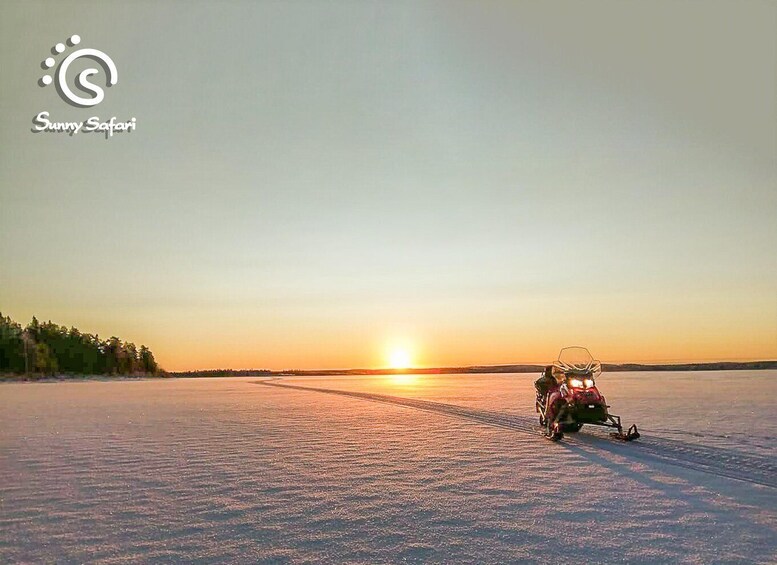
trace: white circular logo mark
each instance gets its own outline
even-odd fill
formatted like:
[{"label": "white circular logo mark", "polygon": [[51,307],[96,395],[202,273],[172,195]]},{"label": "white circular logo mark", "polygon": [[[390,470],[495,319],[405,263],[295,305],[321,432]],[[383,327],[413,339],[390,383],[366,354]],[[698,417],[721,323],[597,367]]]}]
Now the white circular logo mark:
[{"label": "white circular logo mark", "polygon": [[[104,100],[104,91],[102,87],[87,80],[100,71],[95,68],[88,68],[79,73],[76,79],[76,83],[81,90],[92,93],[93,97],[88,98],[80,96],[73,91],[67,81],[67,73],[70,66],[77,58],[90,58],[101,64],[107,73],[107,86],[112,86],[116,84],[118,79],[118,71],[112,59],[102,51],[90,48],[83,48],[69,54],[61,63],[56,71],[56,85],[59,95],[67,102],[78,107],[90,107],[98,104]],[[53,57],[49,57],[41,64],[45,68],[51,68],[57,63]],[[63,43],[59,43],[52,49],[52,53],[61,54],[67,49]],[[48,86],[54,81],[50,75],[44,75],[40,81],[41,86]],[[74,46],[81,42],[81,37],[73,34],[68,41],[69,45]]]}]

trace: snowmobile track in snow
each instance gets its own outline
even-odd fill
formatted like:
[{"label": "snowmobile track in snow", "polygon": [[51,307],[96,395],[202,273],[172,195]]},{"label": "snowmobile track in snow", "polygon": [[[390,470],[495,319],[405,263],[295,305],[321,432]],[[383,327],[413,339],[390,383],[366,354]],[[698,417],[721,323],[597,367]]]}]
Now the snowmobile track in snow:
[{"label": "snowmobile track in snow", "polygon": [[[651,460],[717,476],[777,489],[777,465],[766,457],[755,456],[725,449],[695,444],[653,436],[643,435],[638,441],[630,443],[627,449],[618,450],[618,455],[632,456],[637,459]],[[337,395],[406,407],[465,419],[486,425],[521,432],[537,437],[540,429],[534,418],[412,398],[370,393],[284,384],[273,380],[254,382],[266,386]],[[612,448],[613,444],[599,435],[568,435],[564,439],[578,446],[598,447],[605,449]]]}]

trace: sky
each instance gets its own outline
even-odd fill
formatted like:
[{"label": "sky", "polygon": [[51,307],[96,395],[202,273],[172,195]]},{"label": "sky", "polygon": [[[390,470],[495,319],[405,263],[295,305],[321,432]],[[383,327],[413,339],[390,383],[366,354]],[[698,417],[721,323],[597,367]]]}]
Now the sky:
[{"label": "sky", "polygon": [[[769,2],[532,2],[294,2],[4,2],[0,7],[0,311],[25,324],[32,317],[148,345],[165,369],[382,367],[403,350],[418,367],[551,361],[563,345],[584,345],[605,361],[675,361],[775,359],[777,349],[777,4]],[[72,108],[39,81],[53,45],[74,35],[113,58],[119,79],[94,108]],[[32,133],[33,117],[45,110],[53,121],[136,119],[136,131],[118,135]]]}]

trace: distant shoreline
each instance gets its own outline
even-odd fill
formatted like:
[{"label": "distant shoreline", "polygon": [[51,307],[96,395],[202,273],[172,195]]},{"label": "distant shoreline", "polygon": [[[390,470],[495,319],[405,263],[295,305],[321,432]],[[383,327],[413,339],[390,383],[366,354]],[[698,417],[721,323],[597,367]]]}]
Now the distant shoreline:
[{"label": "distant shoreline", "polygon": [[165,375],[161,374],[153,375],[100,375],[60,374],[54,375],[26,374],[0,374],[0,384],[5,383],[47,383],[87,381],[92,382],[138,381],[171,378],[171,375]]},{"label": "distant shoreline", "polygon": [[[542,371],[545,365],[515,364],[513,365],[492,365],[452,367],[394,369],[340,369],[318,370],[216,370],[169,372],[168,376],[177,378],[196,377],[261,376],[361,376],[407,374],[487,374],[510,373],[533,373]],[[602,364],[603,372],[669,371],[708,371],[731,370],[777,370],[777,360],[765,360],[767,361],[690,363],[676,364],[639,364],[635,363],[613,364]]]},{"label": "distant shoreline", "polygon": [[[487,365],[477,366],[401,369],[340,369],[318,370],[283,370],[279,371],[255,369],[241,370],[216,370],[165,372],[155,375],[44,375],[4,374],[0,375],[0,382],[43,382],[47,383],[81,381],[105,381],[152,380],[178,378],[213,378],[246,376],[273,377],[294,376],[298,377],[329,376],[372,376],[406,374],[516,374],[537,373],[542,371],[544,365],[525,365]],[[667,372],[671,371],[682,372],[750,370],[777,370],[777,359],[766,361],[692,363],[674,364],[639,364],[635,363],[617,364],[602,364],[603,372]]]}]

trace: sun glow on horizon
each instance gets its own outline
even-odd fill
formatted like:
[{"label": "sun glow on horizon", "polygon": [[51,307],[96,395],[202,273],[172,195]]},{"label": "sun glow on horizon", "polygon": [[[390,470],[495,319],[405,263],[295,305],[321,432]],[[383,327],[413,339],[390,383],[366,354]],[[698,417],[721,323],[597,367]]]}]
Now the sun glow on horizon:
[{"label": "sun glow on horizon", "polygon": [[410,367],[412,363],[411,355],[407,349],[401,348],[391,350],[388,357],[390,369],[406,369]]}]

